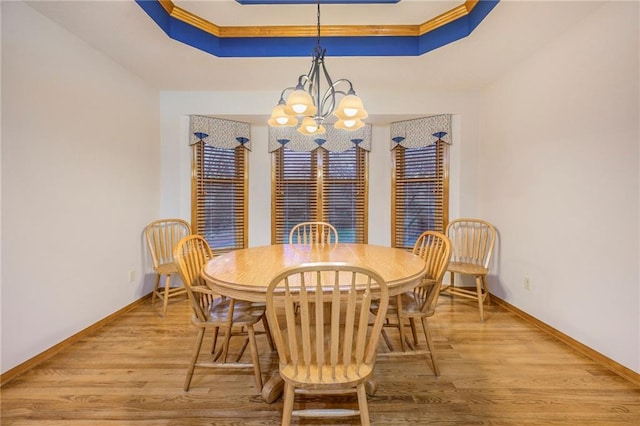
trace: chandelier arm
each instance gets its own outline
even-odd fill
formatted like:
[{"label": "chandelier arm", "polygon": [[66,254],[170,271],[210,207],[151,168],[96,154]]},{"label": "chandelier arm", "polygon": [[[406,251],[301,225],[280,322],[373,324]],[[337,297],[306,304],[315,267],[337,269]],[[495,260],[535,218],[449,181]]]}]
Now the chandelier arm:
[{"label": "chandelier arm", "polygon": [[307,75],[301,75],[298,79],[298,87],[299,89],[301,85],[303,88],[305,84],[306,85],[309,79],[309,76]]},{"label": "chandelier arm", "polygon": [[286,104],[286,102],[285,95],[287,91],[291,91],[295,90],[295,87],[291,86],[290,87],[286,87],[281,93],[280,98],[278,104]]},{"label": "chandelier arm", "polygon": [[[340,79],[331,83],[330,87],[326,90],[322,99],[323,111],[319,114],[323,119],[327,117],[334,109],[336,105],[336,95],[340,95],[344,96],[355,93],[352,83],[347,79]],[[347,83],[349,87],[348,91],[341,90],[337,90],[337,87],[342,83]],[[330,108],[326,111],[324,108],[329,100],[331,100]]]},{"label": "chandelier arm", "polygon": [[[324,61],[319,64],[321,64],[322,72],[328,87],[321,98],[320,91],[320,86],[318,85],[317,95],[318,103],[319,103],[318,110],[318,118],[321,118],[323,120],[332,112],[335,107],[336,103],[335,94],[335,84],[332,79],[325,66]],[[324,58],[324,49],[322,57]]]},{"label": "chandelier arm", "polygon": [[350,80],[344,78],[342,79],[336,80],[333,84],[334,90],[339,84],[343,83],[347,83],[349,86],[349,88],[347,92],[339,91],[337,90],[334,92],[346,95],[351,94],[355,94],[355,92],[353,88],[353,85]]},{"label": "chandelier arm", "polygon": [[336,104],[335,96],[336,92],[330,87],[325,91],[324,95],[319,103],[321,104],[322,108],[318,110],[317,116],[324,120],[333,111]]}]

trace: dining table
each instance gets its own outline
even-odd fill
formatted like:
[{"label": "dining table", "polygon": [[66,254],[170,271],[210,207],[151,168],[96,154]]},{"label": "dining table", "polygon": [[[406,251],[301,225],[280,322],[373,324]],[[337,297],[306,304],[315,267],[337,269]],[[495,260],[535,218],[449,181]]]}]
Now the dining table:
[{"label": "dining table", "polygon": [[[267,289],[271,279],[286,268],[314,262],[342,262],[372,269],[378,273],[386,282],[391,297],[415,288],[420,282],[426,272],[426,265],[422,258],[404,249],[370,244],[346,243],[304,245],[292,244],[278,244],[252,247],[231,251],[215,257],[208,261],[202,271],[202,276],[212,290],[224,296],[246,301],[265,302]],[[265,401],[272,402],[278,398],[282,390],[282,383],[279,374],[273,374],[262,389],[262,396]],[[374,392],[375,384],[370,384],[370,393]]]}]

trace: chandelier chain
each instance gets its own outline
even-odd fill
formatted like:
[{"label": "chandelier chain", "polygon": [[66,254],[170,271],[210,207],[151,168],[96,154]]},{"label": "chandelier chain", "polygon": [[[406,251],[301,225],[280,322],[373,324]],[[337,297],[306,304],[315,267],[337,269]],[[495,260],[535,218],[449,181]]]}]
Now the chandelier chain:
[{"label": "chandelier chain", "polygon": [[320,24],[320,0],[318,0],[317,5],[317,42],[318,48],[320,45],[320,33],[321,29]]}]

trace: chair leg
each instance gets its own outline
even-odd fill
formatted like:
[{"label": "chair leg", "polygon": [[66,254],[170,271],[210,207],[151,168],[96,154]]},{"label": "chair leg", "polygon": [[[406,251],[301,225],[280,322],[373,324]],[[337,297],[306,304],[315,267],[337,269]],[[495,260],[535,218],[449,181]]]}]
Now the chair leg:
[{"label": "chair leg", "polygon": [[484,291],[485,296],[484,296],[487,301],[487,305],[490,306],[491,304],[491,300],[490,295],[488,289],[486,277],[484,274],[482,277],[482,279]]},{"label": "chair leg", "polygon": [[189,390],[191,381],[197,361],[200,351],[205,332],[205,328],[199,328],[191,360],[187,373],[187,375],[184,386],[184,390],[187,391]]},{"label": "chair leg", "polygon": [[410,317],[409,320],[412,334],[414,345],[415,346],[417,346],[418,342],[416,326],[415,321],[413,317]]},{"label": "chair leg", "polygon": [[429,351],[435,376],[440,376],[439,368],[436,362],[433,343],[428,325],[427,318],[422,316],[421,319],[423,330]]},{"label": "chair leg", "polygon": [[275,347],[270,330],[268,322],[266,315],[263,315],[262,319],[263,325],[268,342],[271,349],[271,351],[276,351]]},{"label": "chair leg", "polygon": [[397,304],[396,303],[397,313],[397,319],[400,338],[401,351],[404,352],[406,351],[405,346],[404,323],[402,316],[402,306],[401,297],[399,294],[396,298]]},{"label": "chair leg", "polygon": [[369,426],[370,424],[367,396],[364,382],[359,384],[358,384],[356,389],[357,393],[360,416],[361,424],[364,426]]},{"label": "chair leg", "polygon": [[481,321],[484,321],[483,303],[484,301],[483,293],[483,289],[482,276],[476,276],[476,288],[480,317]]},{"label": "chair leg", "polygon": [[227,362],[227,356],[230,344],[230,341],[233,329],[233,321],[235,305],[235,301],[231,298],[229,301],[229,306],[227,316],[228,316],[227,325],[225,331],[223,346],[221,354],[222,356],[222,362],[225,363]]},{"label": "chair leg", "polygon": [[247,329],[249,337],[249,342],[252,360],[254,367],[254,375],[256,383],[256,387],[259,393],[262,391],[262,385],[263,387],[262,378],[259,357],[255,335],[254,329],[252,325],[248,325]]},{"label": "chair leg", "polygon": [[154,289],[152,293],[152,299],[151,303],[153,307],[155,300],[159,289],[160,277],[161,279],[160,274],[156,274],[155,284],[154,285]]},{"label": "chair leg", "polygon": [[282,426],[289,426],[291,423],[293,408],[295,392],[294,386],[289,383],[285,383],[284,389],[283,400],[283,405]]},{"label": "chair leg", "polygon": [[213,333],[213,340],[212,345],[211,354],[214,354],[215,352],[219,330],[219,327],[215,327]]},{"label": "chair leg", "polygon": [[387,334],[385,329],[383,328],[381,331],[382,336],[387,346],[390,351],[393,351],[393,347],[392,346],[389,338]]},{"label": "chair leg", "polygon": [[250,340],[248,336],[244,341],[237,356],[236,357],[235,362],[238,363],[242,357],[247,346],[250,342]]},{"label": "chair leg", "polygon": [[167,274],[165,279],[164,288],[164,292],[163,309],[162,316],[165,317],[166,315],[167,308],[168,304],[170,289],[171,274]]}]

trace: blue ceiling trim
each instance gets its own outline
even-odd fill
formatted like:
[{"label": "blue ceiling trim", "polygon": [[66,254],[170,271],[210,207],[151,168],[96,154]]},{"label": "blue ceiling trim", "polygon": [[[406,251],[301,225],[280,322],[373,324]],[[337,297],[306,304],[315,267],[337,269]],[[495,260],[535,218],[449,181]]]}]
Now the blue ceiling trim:
[{"label": "blue ceiling trim", "polygon": [[147,14],[167,35],[171,36],[170,34],[171,22],[176,20],[170,16],[157,0],[135,0],[136,2]]},{"label": "blue ceiling trim", "polygon": [[[218,57],[310,57],[317,42],[317,37],[238,37],[220,38],[189,24],[170,16],[157,0],[134,0],[144,10],[169,37]],[[501,0],[481,0],[467,15],[420,36],[365,36],[343,37],[321,37],[321,44],[327,51],[327,56],[418,56],[468,36]]]},{"label": "blue ceiling trim", "polygon": [[434,30],[426,33],[419,37],[418,55],[420,55],[466,37],[472,33],[481,22],[493,9],[498,4],[499,0],[493,1],[479,1],[474,9],[467,15]]},{"label": "blue ceiling trim", "polygon": [[[273,38],[260,38],[248,44],[247,38],[225,38],[219,40],[219,52],[214,54],[220,57],[290,57],[311,56],[318,40],[314,37],[304,38]],[[327,55],[331,57],[348,56],[416,56],[418,41],[415,37],[378,37],[374,42],[368,37],[323,37],[321,41],[322,47],[327,50]],[[203,51],[207,48],[205,44]]]},{"label": "blue ceiling trim", "polygon": [[[237,3],[244,5],[281,5],[304,4],[317,4],[317,0],[236,0]],[[321,0],[321,4],[378,4],[397,3],[401,0]]]}]

